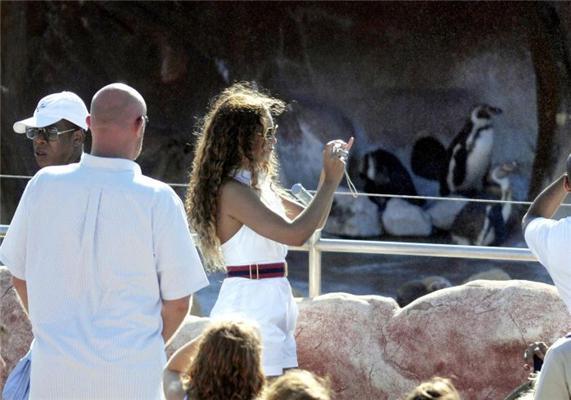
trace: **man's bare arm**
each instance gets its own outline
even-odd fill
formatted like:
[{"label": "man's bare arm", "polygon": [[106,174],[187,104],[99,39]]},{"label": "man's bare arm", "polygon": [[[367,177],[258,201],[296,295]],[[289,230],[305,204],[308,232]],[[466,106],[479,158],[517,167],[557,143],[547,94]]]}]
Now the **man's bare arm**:
[{"label": "man's bare arm", "polygon": [[555,213],[558,209],[568,193],[571,189],[568,179],[567,174],[564,174],[553,182],[538,195],[530,206],[527,212],[522,219],[522,228],[524,232],[528,224],[535,218],[541,217],[546,218],[552,218]]},{"label": "man's bare arm", "polygon": [[15,277],[13,275],[12,280],[12,282],[13,286],[16,291],[25,310],[27,314],[28,312],[28,305],[27,286],[26,281]]},{"label": "man's bare arm", "polygon": [[184,319],[189,314],[190,306],[191,296],[187,296],[182,298],[173,300],[163,300],[161,314],[163,322],[163,328],[162,335],[166,346],[180,327]]}]

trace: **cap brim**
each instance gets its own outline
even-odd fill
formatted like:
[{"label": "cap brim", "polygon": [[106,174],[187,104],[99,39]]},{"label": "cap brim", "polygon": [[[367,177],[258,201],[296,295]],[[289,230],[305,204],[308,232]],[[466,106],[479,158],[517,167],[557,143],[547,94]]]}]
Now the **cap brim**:
[{"label": "cap brim", "polygon": [[30,127],[41,128],[51,125],[61,120],[61,118],[47,118],[49,117],[38,118],[35,116],[16,122],[13,126],[13,130],[17,133],[23,134],[26,130],[26,127]]}]

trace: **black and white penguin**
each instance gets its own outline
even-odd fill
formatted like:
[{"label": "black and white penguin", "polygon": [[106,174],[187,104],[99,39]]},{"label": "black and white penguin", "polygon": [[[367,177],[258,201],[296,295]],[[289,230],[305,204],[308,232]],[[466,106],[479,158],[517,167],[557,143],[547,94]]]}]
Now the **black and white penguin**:
[{"label": "black and white penguin", "polygon": [[447,151],[448,161],[446,169],[441,177],[440,186],[440,195],[445,196],[451,193],[458,193],[470,196],[482,190],[484,181],[489,169],[494,139],[494,131],[492,121],[493,116],[503,113],[501,109],[484,104],[474,107],[469,118],[461,131],[454,138]]},{"label": "black and white penguin", "polygon": [[[409,173],[396,156],[385,150],[380,148],[364,155],[359,164],[359,175],[364,182],[364,190],[368,193],[372,193],[416,196],[417,192],[415,186]],[[390,198],[384,197],[369,197],[369,199],[379,206],[380,210],[384,210],[386,203]],[[404,199],[415,205],[422,205],[426,202],[421,199]]]},{"label": "black and white penguin", "polygon": [[[499,245],[507,238],[507,229],[506,225],[511,214],[512,208],[512,203],[505,203],[491,204],[479,202],[476,203],[472,202],[466,205],[457,216],[450,231],[453,240],[456,244],[484,246],[491,245]],[[488,178],[490,185],[486,189],[488,193],[499,190],[500,194],[499,196],[500,200],[508,201],[512,201],[512,194],[509,176],[517,167],[516,162],[502,164],[493,168]],[[494,195],[489,197],[498,197]]]}]

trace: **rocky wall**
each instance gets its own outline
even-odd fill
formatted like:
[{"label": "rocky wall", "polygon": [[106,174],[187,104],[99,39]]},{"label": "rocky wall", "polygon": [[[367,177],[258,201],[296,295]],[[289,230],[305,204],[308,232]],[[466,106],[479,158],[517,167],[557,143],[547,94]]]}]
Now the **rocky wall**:
[{"label": "rocky wall", "polygon": [[[88,104],[93,93],[108,82],[123,81],[139,89],[148,101],[150,122],[140,162],[144,172],[169,182],[186,182],[192,157],[193,127],[205,110],[208,100],[233,80],[255,80],[292,104],[289,116],[282,117],[278,151],[283,161],[283,180],[286,185],[299,181],[309,188],[315,188],[319,172],[321,143],[332,138],[353,136],[357,138],[350,172],[359,185],[356,166],[361,155],[380,146],[397,154],[408,169],[411,146],[417,135],[433,134],[447,144],[461,128],[472,104],[486,102],[503,108],[506,112],[497,122],[497,136],[492,158],[495,163],[518,159],[522,165],[514,184],[516,198],[526,197],[537,140],[536,76],[529,47],[530,15],[536,13],[535,4],[518,2],[370,2],[258,2],[254,3],[178,2],[3,2],[1,10],[2,96],[0,130],[2,149],[1,171],[5,174],[31,175],[36,170],[29,141],[12,133],[12,122],[31,114],[39,98],[54,91],[69,90],[77,92]],[[1,224],[9,222],[25,182],[2,178]],[[420,194],[434,194],[434,186],[414,176]],[[567,15],[569,8],[561,6],[559,13]]]}]

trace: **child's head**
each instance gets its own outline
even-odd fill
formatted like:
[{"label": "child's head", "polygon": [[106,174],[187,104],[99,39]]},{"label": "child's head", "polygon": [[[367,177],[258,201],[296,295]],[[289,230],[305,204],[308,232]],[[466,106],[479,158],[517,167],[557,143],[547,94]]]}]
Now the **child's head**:
[{"label": "child's head", "polygon": [[407,395],[406,400],[431,400],[435,399],[442,400],[460,400],[459,394],[450,380],[445,378],[438,377],[434,377],[428,381],[424,382],[419,385],[411,392]]},{"label": "child's head", "polygon": [[292,370],[278,378],[269,386],[265,395],[265,400],[330,400],[331,396],[331,391],[328,379],[320,378],[308,371],[304,370]]},{"label": "child's head", "polygon": [[265,381],[261,365],[261,346],[260,337],[255,327],[244,322],[225,321],[214,323],[206,329],[199,344],[196,356],[192,362],[188,374],[190,379],[187,389],[193,399],[207,400],[225,399],[255,399],[261,391]]}]

